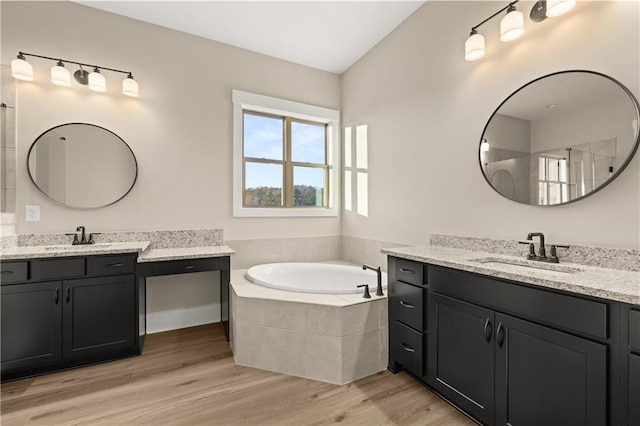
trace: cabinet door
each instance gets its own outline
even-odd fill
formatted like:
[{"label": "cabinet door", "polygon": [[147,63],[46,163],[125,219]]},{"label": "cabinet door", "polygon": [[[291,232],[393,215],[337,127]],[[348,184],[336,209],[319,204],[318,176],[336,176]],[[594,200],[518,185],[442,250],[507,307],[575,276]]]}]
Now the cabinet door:
[{"label": "cabinet door", "polygon": [[441,295],[432,293],[429,302],[428,382],[445,397],[482,422],[493,425],[494,415],[494,315],[493,311]]},{"label": "cabinet door", "polygon": [[607,346],[502,314],[495,314],[496,325],[496,424],[517,426],[558,425],[603,425],[607,423]]},{"label": "cabinet door", "polygon": [[92,355],[101,356],[112,351],[132,349],[135,345],[135,323],[137,319],[135,315],[135,281],[132,275],[72,280],[64,281],[63,340],[63,353],[66,360],[86,357]]},{"label": "cabinet door", "polygon": [[62,307],[61,282],[47,282],[43,283],[7,285],[1,287],[1,348],[2,372],[25,369],[55,363],[61,359],[62,352],[61,347]]},{"label": "cabinet door", "polygon": [[628,425],[640,425],[640,356],[630,354],[628,355],[629,367],[629,382],[628,405],[629,418]]}]

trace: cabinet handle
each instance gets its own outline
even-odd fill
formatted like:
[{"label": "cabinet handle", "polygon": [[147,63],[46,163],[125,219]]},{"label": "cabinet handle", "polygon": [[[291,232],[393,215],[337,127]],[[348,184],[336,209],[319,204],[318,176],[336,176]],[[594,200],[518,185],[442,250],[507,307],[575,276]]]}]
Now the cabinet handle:
[{"label": "cabinet handle", "polygon": [[104,265],[107,267],[120,267],[124,266],[124,263],[112,263],[114,264],[110,264]]},{"label": "cabinet handle", "polygon": [[189,266],[185,266],[184,269],[192,269],[196,266],[194,265],[187,265]]},{"label": "cabinet handle", "polygon": [[415,272],[413,270],[401,268],[400,271],[401,272],[411,274],[415,274]]},{"label": "cabinet handle", "polygon": [[402,346],[405,351],[413,353],[415,352],[415,349],[409,345],[402,343]]},{"label": "cabinet handle", "polygon": [[403,306],[410,309],[414,309],[415,307],[414,305],[407,303],[403,301],[398,302]]},{"label": "cabinet handle", "polygon": [[70,287],[67,287],[66,290],[66,294],[65,296],[67,305],[70,301]]},{"label": "cabinet handle", "polygon": [[5,270],[0,273],[5,274],[12,274],[15,272],[10,270],[9,270]]},{"label": "cabinet handle", "polygon": [[487,319],[484,326],[484,333],[485,339],[487,342],[488,344],[491,340],[492,334],[492,326],[491,322],[489,318],[487,318]]},{"label": "cabinet handle", "polygon": [[54,297],[54,301],[56,305],[59,303],[60,292],[60,288],[58,286],[55,290]]},{"label": "cabinet handle", "polygon": [[499,323],[496,333],[497,335],[497,343],[499,348],[502,348],[503,344],[504,344],[505,336],[504,328],[502,324],[503,323]]}]

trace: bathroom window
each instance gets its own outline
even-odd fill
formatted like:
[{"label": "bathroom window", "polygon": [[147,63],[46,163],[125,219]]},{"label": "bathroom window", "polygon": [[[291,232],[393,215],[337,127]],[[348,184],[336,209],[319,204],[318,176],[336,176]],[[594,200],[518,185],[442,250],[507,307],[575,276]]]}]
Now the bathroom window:
[{"label": "bathroom window", "polygon": [[276,216],[337,216],[335,183],[337,179],[334,164],[338,163],[335,131],[338,127],[339,111],[233,90],[234,114],[234,217]]},{"label": "bathroom window", "polygon": [[566,202],[569,198],[568,171],[568,164],[566,158],[561,158],[544,156],[540,156],[538,162],[538,173],[539,177],[538,184],[539,205],[551,205]]},{"label": "bathroom window", "polygon": [[[369,175],[368,162],[368,146],[367,125],[359,125],[354,128],[350,127],[346,127],[344,131],[344,145],[345,149],[344,154],[345,161],[344,182],[345,209],[352,212],[355,204],[356,213],[362,216],[368,217],[368,179]],[[352,143],[353,137],[351,137],[355,132],[355,143]]]}]

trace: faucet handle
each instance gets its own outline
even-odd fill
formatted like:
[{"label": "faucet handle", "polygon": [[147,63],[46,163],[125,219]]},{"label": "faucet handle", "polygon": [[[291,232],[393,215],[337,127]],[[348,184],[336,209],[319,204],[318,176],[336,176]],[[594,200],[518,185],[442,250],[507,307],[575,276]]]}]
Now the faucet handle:
[{"label": "faucet handle", "polygon": [[519,244],[525,244],[529,246],[529,252],[527,256],[528,261],[529,260],[533,260],[537,257],[536,256],[534,244],[532,240],[529,240],[525,241],[518,241]]},{"label": "faucet handle", "polygon": [[362,285],[358,285],[357,288],[359,288],[364,287],[364,291],[363,298],[371,298],[371,296],[369,292],[369,288],[368,284],[364,284]]},{"label": "faucet handle", "polygon": [[556,249],[558,248],[567,249],[571,247],[568,245],[564,245],[552,244],[550,248],[550,258],[551,258],[553,262],[559,262]]},{"label": "faucet handle", "polygon": [[102,233],[89,233],[88,243],[91,244],[95,244],[94,236],[96,235],[100,235]]}]

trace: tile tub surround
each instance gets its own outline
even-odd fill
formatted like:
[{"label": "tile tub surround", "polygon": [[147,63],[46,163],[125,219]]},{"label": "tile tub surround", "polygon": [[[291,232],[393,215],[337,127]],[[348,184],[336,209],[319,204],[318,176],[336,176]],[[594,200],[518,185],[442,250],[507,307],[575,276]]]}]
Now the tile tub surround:
[{"label": "tile tub surround", "polygon": [[[567,263],[630,271],[640,272],[640,250],[571,245],[568,249],[558,249],[558,254],[561,263]],[[525,239],[526,235],[520,240],[508,240],[438,234],[431,234],[430,239],[430,245],[435,246],[455,248],[472,251],[485,252],[512,256],[525,257],[528,252],[528,247],[517,242]],[[551,244],[566,244],[561,241],[545,241],[548,254]],[[539,248],[536,240],[536,250]]]},{"label": "tile tub surround", "polygon": [[[560,266],[578,269],[578,272],[557,275],[534,267],[549,266],[554,266],[540,262],[529,261],[523,256],[510,256],[488,252],[466,250],[432,245],[428,247],[409,247],[393,249],[382,249],[386,254],[398,257],[451,268],[525,283],[590,296],[634,304],[640,304],[640,272],[567,263],[561,263]],[[513,272],[512,265],[500,265],[480,263],[475,260],[483,258],[502,259],[532,266],[531,270]]]},{"label": "tile tub surround", "polygon": [[361,294],[346,294],[336,295],[287,292],[264,287],[251,283],[245,278],[246,270],[233,270],[231,277],[231,341],[235,360],[237,364],[298,376],[335,384],[345,384],[387,368],[387,298],[372,295],[372,299],[363,299]]}]

